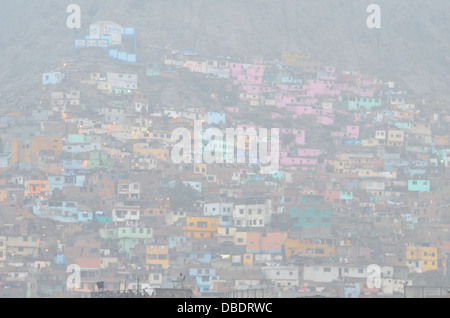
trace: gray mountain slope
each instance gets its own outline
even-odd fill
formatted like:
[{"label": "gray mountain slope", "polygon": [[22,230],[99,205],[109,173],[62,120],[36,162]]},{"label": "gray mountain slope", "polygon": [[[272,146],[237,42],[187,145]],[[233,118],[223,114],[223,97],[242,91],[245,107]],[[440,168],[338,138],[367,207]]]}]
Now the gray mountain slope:
[{"label": "gray mountain slope", "polygon": [[[157,0],[147,1],[143,0],[69,1],[45,0],[37,1],[16,0],[1,3],[0,16],[1,33],[0,94],[1,112],[15,110],[19,105],[32,103],[30,91],[40,90],[40,79],[43,72],[51,71],[60,66],[64,58],[74,57],[73,38],[88,33],[89,24],[101,20],[111,20],[123,25],[137,27],[139,62],[152,62],[154,50],[164,47],[183,49],[195,49],[207,54],[231,56],[279,54],[287,50],[301,51],[327,64],[338,66],[342,69],[367,72],[384,79],[391,79],[403,83],[410,89],[426,98],[448,100],[450,96],[449,88],[450,60],[450,2],[446,0],[376,0],[382,11],[381,29],[370,29],[366,28],[367,7],[374,0],[313,0]],[[66,6],[75,2],[80,5],[82,12],[82,30],[71,30],[66,27]]]}]

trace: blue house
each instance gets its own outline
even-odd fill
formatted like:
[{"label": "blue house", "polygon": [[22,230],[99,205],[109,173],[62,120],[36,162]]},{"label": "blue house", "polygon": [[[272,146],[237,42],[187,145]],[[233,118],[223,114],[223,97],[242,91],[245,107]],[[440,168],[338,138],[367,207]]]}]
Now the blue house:
[{"label": "blue house", "polygon": [[81,223],[93,221],[94,216],[93,212],[82,211],[78,211],[78,222]]},{"label": "blue house", "polygon": [[225,124],[226,120],[226,118],[225,113],[212,112],[208,112],[208,115],[207,120],[208,124]]},{"label": "blue house", "polygon": [[79,174],[85,174],[88,167],[88,163],[89,162],[80,160],[74,159],[64,159],[63,162],[63,166],[64,172],[63,170],[63,175],[68,176],[73,176]]},{"label": "blue house", "polygon": [[206,252],[204,253],[189,253],[185,254],[185,258],[186,262],[197,261],[198,261],[203,264],[208,264],[210,263],[212,258],[211,253],[206,253]]},{"label": "blue house", "polygon": [[49,191],[51,195],[52,194],[54,190],[61,190],[64,188],[65,184],[65,177],[63,176],[48,176]]},{"label": "blue house", "polygon": [[232,227],[234,223],[233,222],[233,215],[234,203],[206,203],[203,208],[203,215],[206,217],[219,217],[219,227]]},{"label": "blue house", "polygon": [[216,270],[211,268],[191,268],[189,272],[189,275],[195,278],[196,282],[197,288],[201,293],[207,293],[212,292],[210,288],[212,280],[218,280],[219,278],[216,274]]},{"label": "blue house", "polygon": [[85,182],[86,176],[84,175],[76,175],[72,176],[66,176],[65,178],[65,182],[67,186],[70,186],[83,187]]},{"label": "blue house", "polygon": [[185,236],[170,236],[168,242],[168,248],[171,249],[176,248],[177,244],[184,243],[188,242]]},{"label": "blue house", "polygon": [[41,218],[47,218],[56,221],[64,223],[78,223],[78,203],[70,201],[54,201],[41,200],[31,203],[31,207],[34,214]]},{"label": "blue house", "polygon": [[349,178],[345,180],[346,184],[346,189],[357,191],[359,188],[359,179],[353,178]]},{"label": "blue house", "polygon": [[44,73],[42,77],[42,84],[45,85],[56,85],[61,83],[65,77],[65,76],[63,73],[59,72],[54,72],[52,73]]},{"label": "blue house", "polygon": [[63,266],[64,268],[66,265],[66,260],[64,254],[60,253],[58,253],[54,258],[54,264]]},{"label": "blue house", "polygon": [[345,298],[359,298],[360,296],[360,284],[358,283],[347,283],[344,288],[345,294]]}]

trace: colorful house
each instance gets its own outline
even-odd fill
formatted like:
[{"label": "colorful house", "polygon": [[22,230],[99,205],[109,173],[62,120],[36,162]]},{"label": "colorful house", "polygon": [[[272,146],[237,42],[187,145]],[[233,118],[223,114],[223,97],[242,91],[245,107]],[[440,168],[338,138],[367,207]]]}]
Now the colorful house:
[{"label": "colorful house", "polygon": [[214,218],[210,217],[186,217],[186,226],[183,227],[183,233],[187,238],[202,239],[215,239],[217,236],[219,225],[219,218],[215,217]]}]

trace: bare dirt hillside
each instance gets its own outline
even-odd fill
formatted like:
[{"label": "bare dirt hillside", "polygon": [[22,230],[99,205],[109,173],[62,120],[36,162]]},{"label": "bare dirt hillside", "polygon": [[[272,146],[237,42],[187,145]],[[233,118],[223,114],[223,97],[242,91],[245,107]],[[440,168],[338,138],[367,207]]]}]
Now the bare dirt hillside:
[{"label": "bare dirt hillside", "polygon": [[[123,25],[136,26],[139,37],[139,58],[142,63],[153,61],[161,47],[198,49],[203,53],[222,55],[260,55],[277,54],[286,50],[300,50],[328,64],[333,64],[345,69],[368,72],[385,79],[391,79],[402,82],[415,92],[429,98],[449,100],[450,53],[450,2],[446,0],[376,0],[382,10],[382,29],[370,29],[366,28],[367,6],[376,1],[358,0],[244,0],[107,0],[103,1],[73,0],[68,1],[52,0],[16,0],[2,2],[0,13],[1,34],[0,101],[2,109],[14,110],[18,105],[33,103],[30,99],[30,90],[39,89],[41,74],[60,66],[62,59],[73,56],[73,39],[88,32],[89,24],[104,19],[112,20]],[[73,2],[82,7],[82,30],[69,30],[66,26],[66,7]]]}]

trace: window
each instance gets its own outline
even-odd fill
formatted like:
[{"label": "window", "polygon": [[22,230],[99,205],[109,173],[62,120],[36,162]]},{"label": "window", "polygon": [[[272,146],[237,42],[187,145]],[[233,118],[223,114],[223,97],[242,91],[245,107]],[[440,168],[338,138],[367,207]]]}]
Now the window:
[{"label": "window", "polygon": [[197,222],[197,227],[200,228],[207,228],[207,222]]},{"label": "window", "polygon": [[331,272],[331,268],[330,267],[326,267],[322,269],[324,270],[322,271],[327,272]]}]

